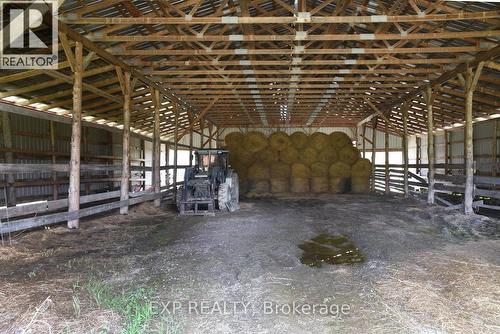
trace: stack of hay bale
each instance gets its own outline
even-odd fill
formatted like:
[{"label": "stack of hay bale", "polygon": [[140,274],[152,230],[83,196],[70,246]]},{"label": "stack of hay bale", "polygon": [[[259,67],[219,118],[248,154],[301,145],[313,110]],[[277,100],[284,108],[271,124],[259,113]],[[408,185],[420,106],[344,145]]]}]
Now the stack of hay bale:
[{"label": "stack of hay bale", "polygon": [[341,132],[334,132],[329,135],[318,132],[314,133],[309,136],[302,132],[295,132],[289,136],[284,132],[278,131],[267,137],[262,132],[252,131],[245,134],[235,132],[228,134],[225,138],[226,147],[230,150],[230,165],[238,172],[240,183],[240,194],[246,194],[250,196],[274,193],[344,193],[348,192],[359,193],[369,192],[372,168],[371,161],[362,158],[358,149],[352,146],[352,142],[346,134]]}]

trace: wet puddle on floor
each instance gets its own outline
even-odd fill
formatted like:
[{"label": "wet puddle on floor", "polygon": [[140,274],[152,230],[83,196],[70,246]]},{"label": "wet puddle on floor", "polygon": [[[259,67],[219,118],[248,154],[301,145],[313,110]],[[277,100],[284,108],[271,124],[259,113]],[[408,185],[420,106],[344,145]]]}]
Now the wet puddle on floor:
[{"label": "wet puddle on floor", "polygon": [[308,241],[306,241],[298,246],[303,252],[301,259],[302,263],[312,267],[320,267],[324,264],[350,264],[362,262],[364,261],[364,256],[356,246],[346,236],[340,235],[331,235],[322,233]]}]

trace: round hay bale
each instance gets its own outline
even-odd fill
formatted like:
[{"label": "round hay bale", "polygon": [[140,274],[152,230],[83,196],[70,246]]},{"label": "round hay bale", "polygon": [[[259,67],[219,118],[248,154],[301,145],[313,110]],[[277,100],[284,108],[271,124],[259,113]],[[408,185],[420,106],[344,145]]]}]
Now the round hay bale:
[{"label": "round hay bale", "polygon": [[328,135],[324,133],[318,132],[314,132],[309,138],[309,146],[313,148],[318,151],[322,151],[330,146],[330,139]]},{"label": "round hay bale", "polygon": [[240,196],[246,194],[249,190],[249,181],[246,179],[239,178],[238,180],[239,182],[239,192]]},{"label": "round hay bale", "polygon": [[330,192],[335,193],[344,193],[348,191],[349,189],[349,178],[343,177],[330,177],[329,184],[330,188]]},{"label": "round hay bale", "polygon": [[347,146],[345,147],[339,151],[339,160],[346,163],[350,165],[352,165],[359,159],[361,155],[359,150],[356,148],[352,146]]},{"label": "round hay bale", "polygon": [[266,137],[263,133],[255,131],[251,131],[246,134],[243,146],[246,151],[253,153],[257,153],[257,152],[262,150],[268,146],[268,141]]},{"label": "round hay bale", "polygon": [[294,133],[290,135],[290,140],[293,146],[297,149],[302,149],[306,147],[308,143],[308,137],[305,133],[301,132],[294,132]]},{"label": "round hay bale", "polygon": [[224,137],[225,144],[227,147],[234,148],[241,147],[243,144],[245,137],[244,133],[238,132],[231,132]]},{"label": "round hay bale", "polygon": [[325,193],[329,191],[329,181],[328,177],[324,176],[317,176],[311,178],[311,185],[310,183],[311,192],[316,193]]},{"label": "round hay bale", "polygon": [[267,148],[263,150],[256,153],[257,157],[259,158],[261,162],[268,166],[276,162],[278,162],[279,158],[279,152],[276,150],[272,149],[268,146]]},{"label": "round hay bale", "polygon": [[289,178],[271,178],[270,183],[270,189],[271,193],[284,193],[289,191],[290,185]]},{"label": "round hay bale", "polygon": [[369,193],[370,191],[370,178],[366,176],[353,176],[351,179],[351,192],[356,193]]},{"label": "round hay bale", "polygon": [[290,180],[290,189],[292,193],[306,193],[310,192],[310,182],[308,178],[292,177]]},{"label": "round hay bale", "polygon": [[281,161],[285,163],[290,164],[297,162],[299,159],[299,153],[297,149],[293,147],[289,147],[279,153],[280,161]]},{"label": "round hay bale", "polygon": [[268,180],[256,180],[250,182],[250,192],[261,194],[269,193],[270,188]]},{"label": "round hay bale", "polygon": [[310,165],[318,161],[318,151],[311,147],[308,147],[299,152],[299,161],[305,164]]},{"label": "round hay bale", "polygon": [[[311,175],[314,177],[323,177],[328,176],[329,172],[329,165],[325,163],[321,162],[316,162],[311,165]],[[312,188],[312,183],[311,186]]]},{"label": "round hay bale", "polygon": [[336,131],[329,135],[330,137],[330,142],[331,144],[337,151],[347,146],[351,146],[352,142],[348,135],[342,132]]},{"label": "round hay bale", "polygon": [[338,161],[338,153],[332,148],[330,147],[323,150],[318,153],[318,161],[321,162],[328,163],[326,164],[331,164],[337,161]]},{"label": "round hay bale", "polygon": [[291,175],[291,169],[290,165],[282,162],[275,162],[277,163],[273,163],[270,167],[270,172],[271,178],[289,178]]},{"label": "round hay bale", "polygon": [[330,177],[343,177],[347,178],[350,177],[351,173],[351,166],[343,162],[337,162],[333,164],[332,164],[329,169],[329,173]]},{"label": "round hay bale", "polygon": [[235,164],[241,164],[248,165],[254,162],[254,156],[252,153],[241,148],[237,149],[235,149],[230,151],[229,160],[230,158],[230,164],[234,163]]},{"label": "round hay bale", "polygon": [[280,131],[272,134],[269,138],[269,144],[274,150],[281,151],[285,150],[285,149],[291,145],[291,141],[289,137],[285,132]]},{"label": "round hay bale", "polygon": [[260,162],[257,162],[253,164],[248,168],[248,178],[253,181],[262,180],[267,180],[270,178],[270,174],[269,167]]},{"label": "round hay bale", "polygon": [[372,173],[372,165],[369,159],[359,159],[352,167],[351,171],[351,175],[354,177],[369,177]]},{"label": "round hay bale", "polygon": [[247,175],[248,169],[247,165],[240,163],[233,163],[229,166],[236,172],[241,179],[241,177],[245,178]]},{"label": "round hay bale", "polygon": [[291,174],[292,178],[308,178],[311,176],[311,172],[309,167],[304,164],[300,163],[294,163],[291,167]]}]

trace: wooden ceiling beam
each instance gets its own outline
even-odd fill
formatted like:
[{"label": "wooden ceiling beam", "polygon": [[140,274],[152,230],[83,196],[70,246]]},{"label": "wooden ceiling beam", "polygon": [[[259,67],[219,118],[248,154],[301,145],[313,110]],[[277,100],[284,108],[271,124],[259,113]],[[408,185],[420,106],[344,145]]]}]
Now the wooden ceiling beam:
[{"label": "wooden ceiling beam", "polygon": [[248,24],[329,24],[363,23],[367,24],[394,23],[408,23],[434,21],[434,22],[443,21],[472,20],[483,21],[487,19],[496,19],[500,18],[500,10],[493,11],[471,12],[465,12],[441,14],[409,15],[381,15],[359,16],[312,16],[308,15],[298,16],[250,16],[246,17],[230,16],[178,17],[94,17],[82,16],[76,13],[63,14],[59,16],[60,20],[68,24],[85,25],[133,25],[137,24],[144,25],[190,25],[223,24],[235,25]]},{"label": "wooden ceiling beam", "polygon": [[250,49],[246,48],[234,49],[197,49],[189,50],[185,49],[181,50],[177,49],[175,50],[161,49],[157,50],[149,49],[139,49],[130,50],[119,47],[112,47],[107,49],[112,55],[127,56],[183,56],[206,55],[217,55],[221,56],[234,55],[242,56],[249,55],[287,55],[318,54],[329,55],[334,54],[338,55],[381,54],[411,54],[434,53],[463,53],[484,51],[486,47],[478,46],[464,46],[460,47],[432,47],[388,48],[347,48],[325,49],[303,49],[299,48],[291,49]]},{"label": "wooden ceiling beam", "polygon": [[471,31],[427,33],[385,33],[347,34],[326,34],[280,35],[235,34],[225,35],[180,35],[160,34],[156,33],[147,35],[115,35],[103,34],[99,32],[89,33],[86,37],[95,42],[136,42],[140,43],[145,42],[233,42],[268,41],[272,42],[281,41],[295,41],[299,40],[306,41],[358,41],[381,40],[420,40],[443,39],[458,39],[479,38],[496,37],[500,34],[500,30],[487,30],[483,31]]}]

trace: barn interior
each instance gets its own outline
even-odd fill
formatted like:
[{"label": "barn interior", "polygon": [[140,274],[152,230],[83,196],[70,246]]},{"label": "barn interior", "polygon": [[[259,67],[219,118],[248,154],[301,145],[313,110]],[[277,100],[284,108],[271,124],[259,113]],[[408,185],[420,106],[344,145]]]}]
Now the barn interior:
[{"label": "barn interior", "polygon": [[498,2],[424,0],[55,0],[1,1],[0,108],[0,333],[498,333],[500,329],[500,233],[498,214],[500,207],[499,147],[500,88],[500,6]]}]

